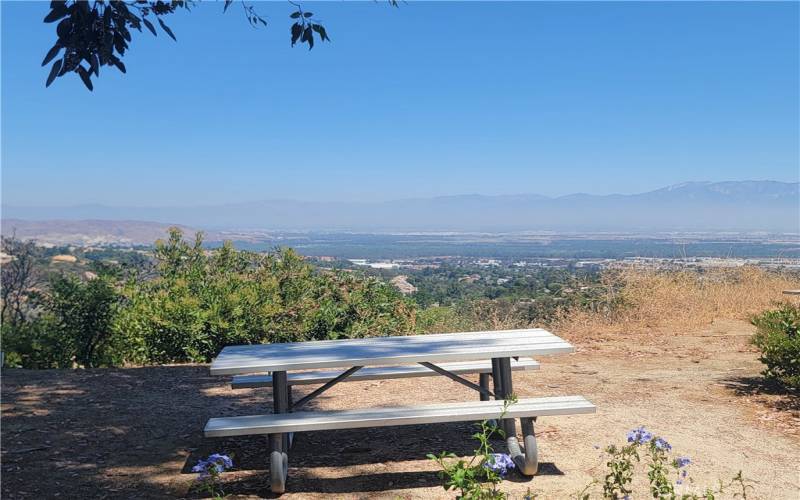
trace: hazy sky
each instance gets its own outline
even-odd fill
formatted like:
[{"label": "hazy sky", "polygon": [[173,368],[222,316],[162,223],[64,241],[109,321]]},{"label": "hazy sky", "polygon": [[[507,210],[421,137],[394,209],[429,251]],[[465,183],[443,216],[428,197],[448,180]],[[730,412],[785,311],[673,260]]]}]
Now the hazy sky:
[{"label": "hazy sky", "polygon": [[396,9],[379,2],[304,4],[325,22],[334,43],[291,49],[288,38],[290,4],[281,2],[255,4],[271,25],[267,29],[251,30],[237,5],[223,16],[221,3],[207,3],[168,19],[179,40],[137,32],[126,58],[127,76],[105,66],[92,94],[72,74],[44,89],[48,69],[38,65],[54,40],[54,26],[41,23],[48,9],[45,2],[2,2],[2,203],[36,205],[99,203],[118,205],[180,205],[281,198],[312,200],[372,200],[465,193],[632,193],[690,180],[798,179],[800,167],[799,3],[407,3]]}]

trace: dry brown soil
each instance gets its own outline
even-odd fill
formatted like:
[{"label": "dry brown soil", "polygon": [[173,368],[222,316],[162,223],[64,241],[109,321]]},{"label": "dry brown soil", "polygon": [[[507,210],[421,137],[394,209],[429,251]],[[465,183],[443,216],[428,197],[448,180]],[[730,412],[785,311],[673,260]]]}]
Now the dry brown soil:
[{"label": "dry brown soil", "polygon": [[[542,418],[537,422],[542,473],[530,481],[513,475],[502,488],[518,499],[530,488],[542,498],[568,498],[602,473],[603,458],[597,446],[623,442],[627,430],[642,424],[668,439],[679,453],[692,457],[691,474],[697,487],[733,476],[740,469],[752,483],[751,497],[800,499],[800,397],[760,383],[757,355],[747,341],[753,330],[745,323],[726,320],[694,333],[662,332],[627,337],[571,339],[579,348],[575,354],[543,357],[540,372],[515,373],[515,391],[521,396],[581,394],[599,406],[596,415]],[[201,430],[208,417],[263,412],[268,406],[269,390],[230,390],[223,379],[209,376],[205,365],[71,371],[4,370],[2,378],[2,498],[157,498],[196,497],[190,468],[198,458],[214,451],[233,453],[237,469],[224,475],[224,492],[240,498],[269,497],[266,439],[258,436],[220,440],[204,439]],[[441,488],[435,466],[424,455],[446,449],[464,455],[472,451],[471,424],[445,424],[299,435],[290,459],[289,498],[452,498]],[[441,377],[339,384],[313,404],[325,409],[410,404],[427,395],[432,401],[460,401],[476,396],[468,389]],[[640,484],[635,499],[647,494]]]}]

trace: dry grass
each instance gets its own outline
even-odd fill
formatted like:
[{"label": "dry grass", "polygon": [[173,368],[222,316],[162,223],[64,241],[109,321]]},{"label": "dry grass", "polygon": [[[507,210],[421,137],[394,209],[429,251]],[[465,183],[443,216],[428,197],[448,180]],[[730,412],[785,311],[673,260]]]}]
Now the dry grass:
[{"label": "dry grass", "polygon": [[668,326],[676,332],[693,331],[711,323],[716,319],[733,319],[748,320],[752,315],[768,308],[776,302],[788,300],[781,290],[800,287],[800,279],[797,274],[772,271],[751,267],[720,269],[703,272],[687,271],[675,271],[663,272],[630,268],[607,274],[604,278],[605,291],[604,306],[595,311],[583,310],[573,310],[565,313],[552,326],[557,331],[581,336],[593,333],[642,333],[655,329]]}]

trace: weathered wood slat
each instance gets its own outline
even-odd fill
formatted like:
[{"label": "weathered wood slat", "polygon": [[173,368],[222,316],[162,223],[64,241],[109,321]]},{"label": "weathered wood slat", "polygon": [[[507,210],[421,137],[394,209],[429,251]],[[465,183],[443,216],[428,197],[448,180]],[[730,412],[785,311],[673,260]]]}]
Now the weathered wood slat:
[{"label": "weathered wood slat", "polygon": [[[503,401],[492,401],[450,403],[410,407],[381,408],[350,410],[304,412],[216,418],[210,419],[205,428],[205,437],[223,437],[258,434],[268,434],[374,427],[411,425],[463,421],[477,421],[501,417]],[[561,396],[523,399],[509,407],[505,417],[512,418],[595,413],[596,407],[582,396]]]}]

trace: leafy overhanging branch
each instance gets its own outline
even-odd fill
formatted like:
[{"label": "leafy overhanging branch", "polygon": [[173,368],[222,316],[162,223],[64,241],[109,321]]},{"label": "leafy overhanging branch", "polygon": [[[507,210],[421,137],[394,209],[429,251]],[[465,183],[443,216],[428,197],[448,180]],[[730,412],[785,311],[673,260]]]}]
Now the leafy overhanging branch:
[{"label": "leafy overhanging branch", "polygon": [[[164,22],[163,17],[182,9],[190,11],[195,2],[190,0],[54,0],[50,4],[50,11],[44,18],[44,23],[56,23],[56,42],[43,59],[42,66],[52,63],[46,82],[46,87],[50,86],[55,79],[71,72],[76,73],[87,88],[93,90],[92,76],[99,77],[101,66],[113,66],[125,74],[126,68],[122,60],[132,41],[131,30],[142,32],[144,27],[154,36],[158,35],[154,22],[156,21],[163,32],[177,42],[176,36],[170,27]],[[316,36],[320,41],[330,41],[327,31],[321,23],[313,17],[313,13],[303,11],[299,4],[289,1],[297,10],[291,13],[290,18],[295,20],[290,29],[290,38],[292,47],[298,42],[307,44],[309,50],[313,48]],[[246,20],[254,28],[267,27],[267,21],[246,0],[240,0]],[[235,0],[224,0],[223,13],[227,11]],[[389,0],[389,5],[398,6],[397,0]]]}]

